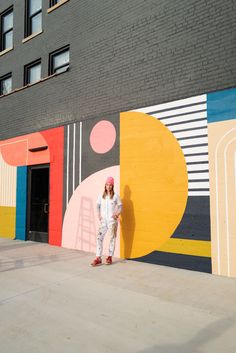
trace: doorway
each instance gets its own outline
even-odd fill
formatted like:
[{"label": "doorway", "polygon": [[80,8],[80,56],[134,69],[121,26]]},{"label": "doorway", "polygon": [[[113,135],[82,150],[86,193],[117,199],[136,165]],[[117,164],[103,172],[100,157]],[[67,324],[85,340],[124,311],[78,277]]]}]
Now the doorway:
[{"label": "doorway", "polygon": [[28,198],[27,221],[27,240],[48,243],[48,229],[49,207],[49,164],[45,165],[29,166],[28,169]]}]

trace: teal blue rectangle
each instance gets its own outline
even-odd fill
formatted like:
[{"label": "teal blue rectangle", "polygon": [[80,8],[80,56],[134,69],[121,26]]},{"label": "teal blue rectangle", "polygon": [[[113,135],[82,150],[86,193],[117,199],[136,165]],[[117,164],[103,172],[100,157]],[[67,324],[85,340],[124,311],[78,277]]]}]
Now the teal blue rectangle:
[{"label": "teal blue rectangle", "polygon": [[216,92],[207,94],[207,113],[208,121],[209,123],[222,121],[236,119],[236,88],[231,88],[233,89],[229,89]]},{"label": "teal blue rectangle", "polygon": [[17,182],[16,203],[16,231],[15,238],[18,239],[22,240],[26,240],[26,221],[27,189],[27,167],[23,166],[24,167],[17,167]]}]

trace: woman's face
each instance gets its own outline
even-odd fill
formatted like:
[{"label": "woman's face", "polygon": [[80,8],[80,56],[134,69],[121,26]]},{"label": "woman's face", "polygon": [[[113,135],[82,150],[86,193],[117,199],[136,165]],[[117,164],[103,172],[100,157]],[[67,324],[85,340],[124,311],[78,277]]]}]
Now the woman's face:
[{"label": "woman's face", "polygon": [[109,183],[106,183],[105,186],[107,192],[108,192],[112,191],[113,187],[113,185]]}]

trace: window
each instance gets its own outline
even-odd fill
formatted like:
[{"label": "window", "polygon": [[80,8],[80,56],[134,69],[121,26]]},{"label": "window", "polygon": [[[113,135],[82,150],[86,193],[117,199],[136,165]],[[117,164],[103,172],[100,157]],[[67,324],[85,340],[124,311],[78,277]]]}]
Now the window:
[{"label": "window", "polygon": [[0,95],[6,94],[11,92],[12,90],[12,74],[10,73],[0,78]]},{"label": "window", "polygon": [[61,73],[67,71],[69,68],[69,46],[66,46],[50,54],[49,59],[49,75],[51,75],[55,73]]},{"label": "window", "polygon": [[42,0],[26,0],[26,26],[25,35],[26,37],[39,32],[42,30]]},{"label": "window", "polygon": [[47,13],[49,13],[55,10],[55,9],[68,2],[70,0],[48,0],[49,2],[49,7],[47,11]]},{"label": "window", "polygon": [[51,7],[55,5],[61,1],[62,0],[50,0],[50,7]]},{"label": "window", "polygon": [[32,84],[41,80],[41,59],[38,60],[33,62],[25,66],[24,73],[24,85],[31,84]]},{"label": "window", "polygon": [[10,8],[1,14],[1,51],[8,49],[13,47],[13,9],[12,7]]}]

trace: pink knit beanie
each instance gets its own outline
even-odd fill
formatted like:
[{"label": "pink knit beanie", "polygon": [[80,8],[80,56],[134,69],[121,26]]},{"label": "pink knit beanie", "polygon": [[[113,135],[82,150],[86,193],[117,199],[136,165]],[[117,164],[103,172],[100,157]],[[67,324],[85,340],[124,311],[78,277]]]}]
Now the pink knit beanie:
[{"label": "pink knit beanie", "polygon": [[106,181],[106,184],[109,184],[114,185],[114,178],[112,177],[108,177]]}]

